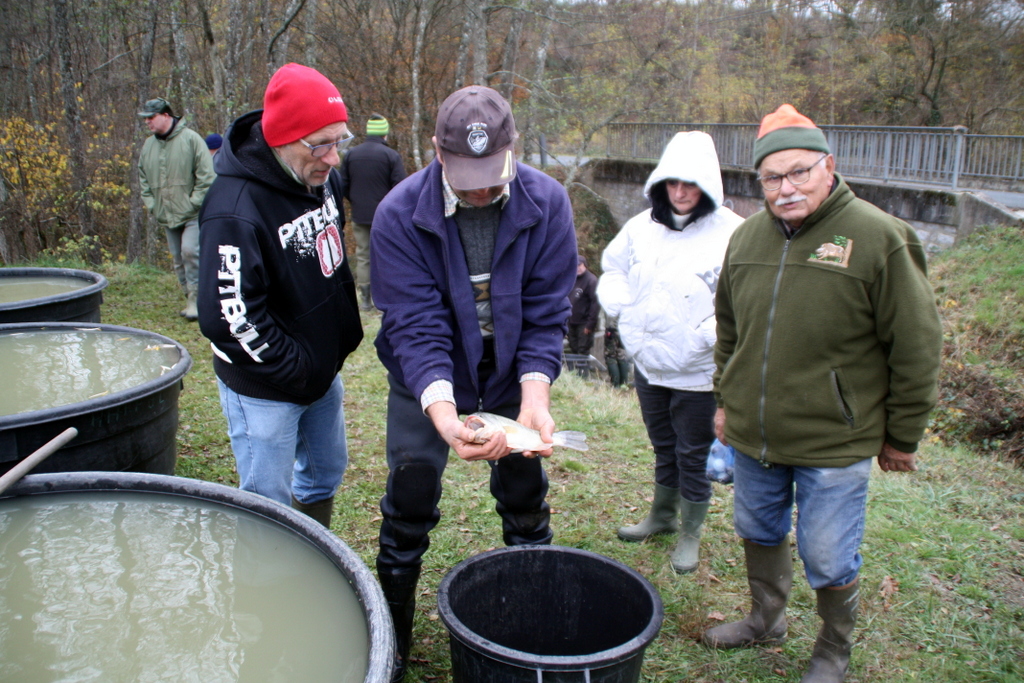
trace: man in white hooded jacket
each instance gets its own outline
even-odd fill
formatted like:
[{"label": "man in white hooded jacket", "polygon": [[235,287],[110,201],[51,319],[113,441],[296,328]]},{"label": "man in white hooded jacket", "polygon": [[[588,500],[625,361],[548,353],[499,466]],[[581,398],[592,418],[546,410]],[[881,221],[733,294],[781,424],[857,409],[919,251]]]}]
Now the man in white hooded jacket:
[{"label": "man in white hooded jacket", "polygon": [[692,131],[675,134],[646,183],[644,193],[651,202],[651,208],[631,218],[604,251],[597,298],[609,316],[618,316],[621,341],[636,363],[635,382],[643,418],[655,452],[655,490],[652,508],[646,519],[636,525],[617,529],[620,539],[639,542],[655,534],[680,532],[679,541],[671,556],[672,567],[681,574],[697,569],[700,534],[711,496],[711,486],[706,477],[707,454],[714,438],[713,419],[716,408],[712,378],[715,368],[713,349],[716,338],[714,296],[721,267],[730,236],[743,219],[723,205],[723,189],[719,163],[712,138],[703,132]]}]

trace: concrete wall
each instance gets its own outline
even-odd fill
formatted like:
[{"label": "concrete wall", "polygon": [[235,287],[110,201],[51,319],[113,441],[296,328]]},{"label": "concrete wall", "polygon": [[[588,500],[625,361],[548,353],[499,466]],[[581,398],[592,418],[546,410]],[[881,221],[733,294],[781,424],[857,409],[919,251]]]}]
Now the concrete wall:
[{"label": "concrete wall", "polygon": [[[910,223],[917,231],[922,241],[930,251],[942,250],[983,225],[1015,225],[1024,227],[1024,221],[969,192],[949,192],[936,189],[903,187],[863,180],[847,179],[857,196]],[[581,180],[607,200],[613,216],[621,224],[649,206],[642,193],[644,183],[654,167],[654,163],[608,159],[596,159],[588,162]],[[763,208],[763,195],[754,172],[746,169],[722,169],[727,206],[746,218]]]}]

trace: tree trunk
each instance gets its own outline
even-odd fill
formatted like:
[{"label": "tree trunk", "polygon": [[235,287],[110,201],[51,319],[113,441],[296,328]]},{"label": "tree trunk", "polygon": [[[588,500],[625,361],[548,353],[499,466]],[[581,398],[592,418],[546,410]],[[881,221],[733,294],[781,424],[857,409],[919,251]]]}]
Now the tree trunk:
[{"label": "tree trunk", "polygon": [[515,86],[516,66],[521,36],[526,17],[524,10],[525,6],[525,0],[519,0],[515,7],[511,9],[512,13],[509,30],[505,40],[500,78],[499,92],[511,102]]},{"label": "tree trunk", "polygon": [[193,82],[188,51],[188,45],[183,23],[180,18],[179,4],[175,1],[172,5],[170,17],[171,21],[171,36],[173,48],[173,58],[174,90],[178,95],[179,100],[171,105],[177,107],[177,112],[181,117],[192,111],[194,94],[192,86]]},{"label": "tree trunk", "polygon": [[420,86],[420,71],[422,67],[422,56],[428,13],[427,0],[417,4],[417,26],[414,41],[414,49],[412,62],[411,79],[412,114],[411,125],[411,136],[414,160],[417,169],[424,168],[423,159],[421,153],[420,126],[422,108]]},{"label": "tree trunk", "polygon": [[213,86],[214,106],[214,127],[216,131],[223,132],[229,122],[226,118],[224,107],[225,98],[224,85],[224,67],[221,53],[222,45],[216,39],[205,0],[196,0],[202,25],[203,51],[206,63],[210,71]]},{"label": "tree trunk", "polygon": [[545,88],[544,84],[547,54],[551,40],[555,23],[551,18],[544,19],[544,27],[542,37],[535,53],[534,71],[529,85],[530,93],[526,103],[526,112],[525,119],[520,127],[524,138],[524,158],[529,159],[531,154],[534,141],[541,131],[537,130],[536,121],[539,99],[545,95]]},{"label": "tree trunk", "polygon": [[281,26],[274,34],[270,40],[267,47],[268,61],[268,76],[272,76],[274,72],[286,62],[290,38],[288,30],[297,15],[303,8],[305,0],[290,0]]},{"label": "tree trunk", "polygon": [[[141,189],[138,170],[138,162],[142,145],[135,144],[133,150],[132,162],[129,171],[130,196],[129,201],[129,224],[126,249],[126,261],[131,262],[143,261],[148,262],[151,255],[147,248],[148,242],[147,237],[148,223],[141,197]],[[151,73],[159,16],[159,0],[150,0],[148,9],[146,30],[142,38],[135,72],[137,112],[148,98],[149,100],[151,77]]]},{"label": "tree trunk", "polygon": [[[69,158],[72,174],[72,182],[79,226],[79,231],[82,236],[91,237],[95,235],[89,189],[89,179],[81,117],[78,105],[79,92],[78,81],[74,74],[69,12],[67,0],[54,0],[54,21],[57,38],[60,69],[61,92],[63,104],[65,126],[68,137]],[[89,251],[90,262],[98,263],[100,256],[99,251],[93,244]]]},{"label": "tree trunk", "polygon": [[306,0],[304,28],[305,32],[305,49],[304,64],[312,68],[316,68],[317,61],[316,57],[317,51],[316,33],[317,27],[317,0]]},{"label": "tree trunk", "polygon": [[[471,47],[472,25],[472,15],[469,9],[467,8],[465,19],[463,23],[463,29],[460,39],[458,49],[455,69],[454,90],[459,90],[466,84],[468,77],[468,67],[469,55]],[[471,3],[476,2],[476,0],[467,0]]]},{"label": "tree trunk", "polygon": [[472,75],[472,84],[487,85],[488,67],[487,40],[487,17],[485,11],[485,0],[469,0],[468,6],[471,17],[471,41],[473,54]]},{"label": "tree trunk", "polygon": [[7,182],[0,168],[0,261],[5,265],[10,265],[12,262],[12,253],[7,239],[8,223],[6,217],[6,204],[8,199]]}]

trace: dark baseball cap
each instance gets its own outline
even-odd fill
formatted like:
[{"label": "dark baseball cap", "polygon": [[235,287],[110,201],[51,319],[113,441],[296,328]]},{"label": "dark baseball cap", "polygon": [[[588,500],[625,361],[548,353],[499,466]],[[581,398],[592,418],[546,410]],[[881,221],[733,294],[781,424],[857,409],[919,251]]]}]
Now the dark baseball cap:
[{"label": "dark baseball cap", "polygon": [[147,101],[138,113],[138,116],[147,118],[161,114],[168,114],[173,115],[172,109],[168,101],[162,98],[155,98]]},{"label": "dark baseball cap", "polygon": [[514,119],[508,102],[496,91],[485,86],[473,85],[461,89],[450,95],[439,108],[435,131],[436,141],[442,152],[446,177],[450,185],[457,190],[472,190],[505,185],[516,176],[515,141],[517,136]]}]

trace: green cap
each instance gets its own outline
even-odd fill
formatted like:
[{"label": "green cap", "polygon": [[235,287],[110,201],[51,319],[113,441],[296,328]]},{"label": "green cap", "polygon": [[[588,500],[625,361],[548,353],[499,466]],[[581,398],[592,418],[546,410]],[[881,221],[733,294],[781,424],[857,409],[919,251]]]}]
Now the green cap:
[{"label": "green cap", "polygon": [[147,101],[138,113],[138,116],[148,118],[161,114],[168,114],[173,115],[171,107],[168,101],[162,98],[155,98]]}]

